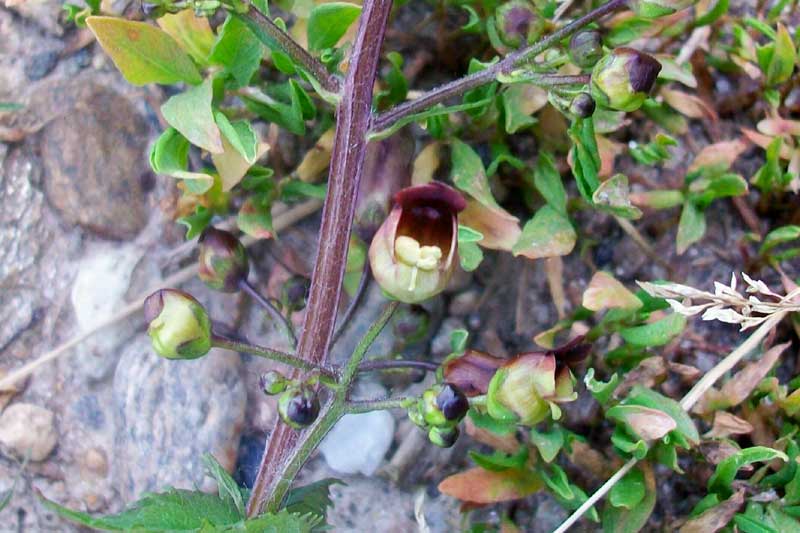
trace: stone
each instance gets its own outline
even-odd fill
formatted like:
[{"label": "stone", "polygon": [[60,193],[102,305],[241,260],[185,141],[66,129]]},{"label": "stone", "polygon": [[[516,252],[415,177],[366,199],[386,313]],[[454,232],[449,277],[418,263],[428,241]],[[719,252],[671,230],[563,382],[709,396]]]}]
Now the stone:
[{"label": "stone", "polygon": [[37,462],[45,460],[54,449],[58,441],[58,436],[55,424],[55,417],[52,411],[36,405],[27,403],[16,403],[7,408],[0,416],[0,444],[3,450],[19,460],[23,460],[27,457],[32,461]]},{"label": "stone", "polygon": [[184,361],[165,360],[155,355],[145,334],[139,334],[132,339],[122,353],[114,378],[113,397],[115,411],[114,456],[126,458],[111,464],[112,480],[124,501],[132,501],[140,497],[143,492],[161,490],[168,486],[191,489],[195,488],[210,489],[212,482],[205,477],[201,459],[204,453],[210,453],[229,471],[233,471],[244,421],[246,392],[242,381],[240,356],[232,352],[215,349],[203,358]]},{"label": "stone", "polygon": [[83,465],[88,471],[100,477],[105,477],[108,472],[108,459],[104,449],[97,447],[92,447],[87,450],[82,459]]},{"label": "stone", "polygon": [[60,54],[56,51],[51,50],[32,55],[26,63],[24,70],[26,76],[30,81],[35,81],[45,77],[55,68],[59,60]]},{"label": "stone", "polygon": [[77,224],[103,237],[114,239],[128,239],[137,235],[147,222],[147,207],[145,195],[139,178],[146,170],[145,146],[149,131],[148,124],[124,96],[93,82],[88,82],[78,87],[75,106],[72,111],[53,120],[42,130],[41,147],[45,172],[45,190],[48,200],[67,224]]},{"label": "stone", "polygon": [[374,411],[369,413],[345,415],[332,429],[320,445],[319,449],[331,469],[342,474],[353,474],[360,473],[368,477],[375,473],[381,464],[393,440],[395,421],[391,414],[386,411]]}]

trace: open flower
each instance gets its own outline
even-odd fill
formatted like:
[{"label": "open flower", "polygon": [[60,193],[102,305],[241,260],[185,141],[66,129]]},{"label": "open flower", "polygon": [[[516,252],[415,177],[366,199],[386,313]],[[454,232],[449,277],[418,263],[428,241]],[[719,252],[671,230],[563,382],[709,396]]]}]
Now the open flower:
[{"label": "open flower", "polygon": [[373,275],[383,290],[391,296],[405,303],[417,303],[437,294],[445,288],[457,264],[457,214],[467,206],[462,196],[452,188],[439,182],[409,187],[398,192],[394,198],[394,207],[373,238],[369,252],[370,264]]}]

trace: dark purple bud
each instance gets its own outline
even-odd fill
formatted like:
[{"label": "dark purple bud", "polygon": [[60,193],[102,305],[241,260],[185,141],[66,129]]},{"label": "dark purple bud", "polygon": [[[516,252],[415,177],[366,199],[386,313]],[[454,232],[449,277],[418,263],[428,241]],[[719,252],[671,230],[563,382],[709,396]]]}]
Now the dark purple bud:
[{"label": "dark purple bud", "polygon": [[469,409],[469,401],[463,392],[452,384],[445,383],[442,388],[436,399],[437,406],[442,412],[448,421],[459,421],[463,419]]},{"label": "dark purple bud", "polygon": [[284,422],[295,429],[301,429],[308,426],[314,422],[319,414],[320,406],[319,400],[316,393],[311,387],[305,386],[300,386],[286,390],[281,396],[278,403],[278,412]]},{"label": "dark purple bud", "polygon": [[603,51],[602,38],[600,32],[596,30],[586,30],[576,33],[571,39],[569,45],[569,55],[572,61],[578,66],[585,69],[593,67],[603,56]]},{"label": "dark purple bud", "polygon": [[570,105],[570,112],[579,117],[586,118],[591,117],[596,108],[596,103],[589,93],[583,92],[574,97]]},{"label": "dark purple bud", "polygon": [[544,28],[544,23],[529,3],[523,0],[513,0],[503,4],[497,8],[495,14],[496,26],[500,37],[504,44],[514,47],[529,43],[536,39]]},{"label": "dark purple bud", "polygon": [[199,239],[199,268],[198,275],[202,281],[211,288],[225,292],[236,292],[239,288],[240,283],[246,279],[249,272],[249,264],[245,248],[242,244],[232,233],[209,226],[204,230]]},{"label": "dark purple bud", "polygon": [[304,309],[306,305],[310,284],[310,279],[304,276],[294,275],[287,280],[283,285],[282,290],[282,302],[290,312],[295,312]]}]

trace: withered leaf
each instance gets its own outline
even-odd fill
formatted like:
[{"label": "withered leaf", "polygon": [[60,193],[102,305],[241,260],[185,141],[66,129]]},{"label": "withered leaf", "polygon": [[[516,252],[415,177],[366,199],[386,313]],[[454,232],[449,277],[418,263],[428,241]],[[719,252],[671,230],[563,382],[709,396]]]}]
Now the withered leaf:
[{"label": "withered leaf", "polygon": [[441,482],[438,487],[441,492],[465,502],[481,504],[486,504],[512,500],[523,498],[540,490],[544,485],[540,477],[530,470],[517,470],[511,469],[500,472],[495,472],[476,467],[448,477]]},{"label": "withered leaf", "polygon": [[744,503],[744,491],[738,491],[728,499],[708,509],[699,515],[686,522],[680,530],[680,533],[714,533],[720,530],[728,524],[736,513]]}]

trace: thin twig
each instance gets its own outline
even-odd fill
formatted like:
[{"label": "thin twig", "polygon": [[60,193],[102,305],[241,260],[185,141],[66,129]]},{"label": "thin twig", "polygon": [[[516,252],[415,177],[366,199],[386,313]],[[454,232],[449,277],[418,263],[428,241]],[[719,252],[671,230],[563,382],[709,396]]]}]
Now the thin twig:
[{"label": "thin twig", "polygon": [[496,80],[499,74],[507,74],[516,67],[527,61],[578,31],[588,24],[597,20],[624,5],[627,0],[610,0],[609,2],[568,24],[534,44],[510,54],[500,61],[483,70],[445,84],[426,93],[417,99],[398,105],[375,118],[371,130],[375,132],[385,130],[404,117],[423,111],[439,103]]},{"label": "thin twig", "polygon": [[[30,375],[41,366],[60,357],[85,340],[105,328],[110,326],[131,316],[141,309],[145,298],[154,291],[164,287],[172,287],[180,285],[192,279],[197,274],[197,265],[194,264],[178,271],[140,294],[131,302],[122,307],[119,311],[91,328],[66,341],[62,344],[10,373],[0,380],[0,390],[8,387]],[[318,210],[321,204],[316,199],[299,205],[274,218],[274,227],[277,232],[282,231]],[[257,240],[245,237],[242,241],[245,246],[253,244]]]},{"label": "thin twig", "polygon": [[647,240],[629,220],[615,215],[614,218],[624,232],[633,239],[633,240],[649,258],[664,268],[669,272],[673,271],[672,266],[668,263],[658,254]]},{"label": "thin twig", "polygon": [[347,329],[351,321],[352,316],[360,304],[371,278],[371,273],[369,263],[365,262],[364,268],[362,272],[357,290],[344,314],[340,320],[337,328],[331,340],[331,345],[334,345],[341,336]]},{"label": "thin twig", "polygon": [[352,401],[344,405],[347,414],[355,414],[366,413],[379,410],[384,410],[401,408],[406,409],[417,401],[417,397],[400,397],[398,398],[391,398],[375,400],[366,400]]},{"label": "thin twig", "polygon": [[[756,349],[761,341],[788,313],[784,312],[778,312],[773,315],[751,334],[752,335],[708,372],[695,385],[683,398],[680,403],[681,407],[688,412],[710,387],[721,377],[730,370],[746,355]],[[607,494],[620,479],[637,464],[638,460],[633,458],[627,462],[558,527],[553,533],[564,533],[573,525],[593,506]]]},{"label": "thin twig", "polygon": [[391,370],[405,368],[412,368],[434,372],[439,369],[439,364],[427,361],[407,360],[372,360],[362,363],[358,369],[358,373],[382,370]]},{"label": "thin twig", "polygon": [[266,298],[250,283],[245,279],[240,281],[240,288],[256,301],[259,305],[265,309],[277,320],[281,323],[290,342],[292,349],[296,348],[297,342],[293,326],[288,318]]}]

